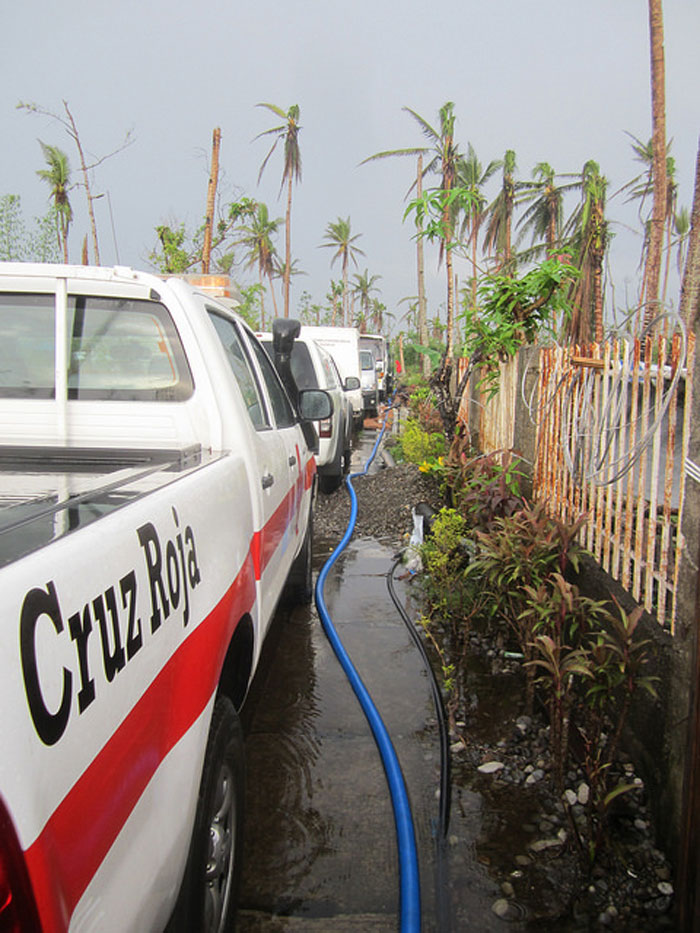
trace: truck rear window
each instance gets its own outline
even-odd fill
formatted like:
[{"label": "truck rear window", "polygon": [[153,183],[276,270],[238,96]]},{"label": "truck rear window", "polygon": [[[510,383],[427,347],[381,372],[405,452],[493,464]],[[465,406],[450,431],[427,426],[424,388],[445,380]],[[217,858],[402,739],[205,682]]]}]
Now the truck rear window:
[{"label": "truck rear window", "polygon": [[[307,345],[300,341],[293,344],[290,363],[293,376],[299,390],[319,388],[318,381]],[[260,340],[271,360],[275,359],[271,340]]]},{"label": "truck rear window", "polygon": [[[193,390],[192,378],[178,334],[165,306],[155,301],[78,295],[69,295],[67,305],[67,333],[66,364],[69,399],[96,400],[180,401],[189,397]],[[55,398],[55,322],[54,295],[48,294],[1,293],[0,298],[0,398]]]}]

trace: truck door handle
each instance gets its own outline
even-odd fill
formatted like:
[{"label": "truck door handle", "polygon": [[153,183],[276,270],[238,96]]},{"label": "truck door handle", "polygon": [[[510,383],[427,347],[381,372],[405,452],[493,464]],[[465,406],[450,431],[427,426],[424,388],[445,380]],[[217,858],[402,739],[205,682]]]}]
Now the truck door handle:
[{"label": "truck door handle", "polygon": [[274,476],[270,473],[266,473],[268,474],[263,475],[261,480],[262,484],[262,488],[265,489],[270,488],[274,483]]},{"label": "truck door handle", "polygon": [[288,461],[289,465],[292,466],[296,465],[297,461],[296,456],[294,455],[290,455]]}]

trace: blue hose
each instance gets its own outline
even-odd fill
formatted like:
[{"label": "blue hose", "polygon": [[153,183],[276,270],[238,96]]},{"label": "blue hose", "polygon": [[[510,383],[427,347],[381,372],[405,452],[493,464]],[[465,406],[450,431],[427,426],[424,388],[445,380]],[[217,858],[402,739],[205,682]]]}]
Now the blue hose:
[{"label": "blue hose", "polygon": [[346,476],[346,482],[351,501],[351,513],[346,530],[341,540],[321,570],[316,583],[315,594],[316,605],[324,630],[364,712],[375,739],[383,764],[391,796],[396,829],[400,879],[400,933],[416,933],[421,927],[420,886],[416,843],[411,811],[405,784],[399,761],[385,725],[371,697],[343,645],[334,627],[326,606],[323,593],[325,582],[329,572],[339,555],[345,548],[353,534],[358,510],[357,497],[351,482],[353,478],[366,474],[383,436],[391,406],[388,406],[383,425],[369,458],[362,471]]}]

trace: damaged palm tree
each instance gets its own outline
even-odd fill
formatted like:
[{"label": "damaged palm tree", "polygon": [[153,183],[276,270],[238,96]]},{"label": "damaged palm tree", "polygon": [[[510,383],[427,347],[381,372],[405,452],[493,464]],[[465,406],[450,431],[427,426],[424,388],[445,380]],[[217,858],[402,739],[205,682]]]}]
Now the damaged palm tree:
[{"label": "damaged palm tree", "polygon": [[555,334],[558,320],[571,314],[566,295],[567,287],[579,273],[568,261],[568,257],[548,259],[519,278],[502,275],[488,276],[480,285],[478,306],[466,308],[462,316],[465,336],[462,354],[469,360],[458,384],[453,390],[453,363],[445,352],[440,366],[431,381],[446,436],[451,443],[454,438],[461,399],[472,375],[479,369],[481,373],[480,386],[489,399],[498,393],[499,364],[513,357],[521,347],[533,344],[541,333]]}]

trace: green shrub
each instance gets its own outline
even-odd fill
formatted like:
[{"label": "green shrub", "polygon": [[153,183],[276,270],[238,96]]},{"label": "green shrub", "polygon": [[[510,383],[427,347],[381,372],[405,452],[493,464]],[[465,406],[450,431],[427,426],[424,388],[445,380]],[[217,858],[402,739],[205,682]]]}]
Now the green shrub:
[{"label": "green shrub", "polygon": [[427,432],[416,419],[408,418],[399,439],[402,457],[406,461],[419,465],[426,462],[437,461],[440,457],[444,457],[446,450],[446,443],[444,435],[440,432]]}]

